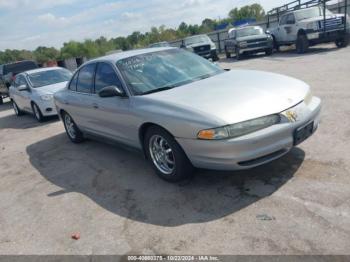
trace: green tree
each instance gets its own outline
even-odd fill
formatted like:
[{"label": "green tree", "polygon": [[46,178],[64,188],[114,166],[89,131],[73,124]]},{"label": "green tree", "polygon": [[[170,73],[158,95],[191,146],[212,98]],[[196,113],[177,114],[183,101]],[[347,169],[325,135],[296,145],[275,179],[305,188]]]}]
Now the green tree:
[{"label": "green tree", "polygon": [[229,16],[232,20],[233,21],[237,21],[243,19],[255,19],[258,21],[263,19],[265,15],[265,12],[263,8],[260,4],[254,3],[256,4],[248,5],[244,6],[238,9],[239,8],[235,8],[233,9],[229,12]]}]

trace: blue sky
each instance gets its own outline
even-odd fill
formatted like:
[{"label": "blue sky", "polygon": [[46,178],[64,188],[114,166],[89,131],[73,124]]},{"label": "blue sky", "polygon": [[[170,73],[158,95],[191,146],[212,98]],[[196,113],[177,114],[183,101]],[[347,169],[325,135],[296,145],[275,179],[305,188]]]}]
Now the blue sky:
[{"label": "blue sky", "polygon": [[187,23],[200,23],[205,18],[221,18],[226,17],[230,9],[257,2],[261,4],[267,10],[286,2],[285,0],[163,0],[150,0],[146,1],[138,0],[22,0],[0,0],[0,50],[9,49],[25,49],[34,50],[38,45],[60,47],[63,43],[72,40],[94,39],[103,36],[108,38],[127,35],[135,31],[146,32],[153,26],[165,25],[169,27],[176,28],[183,20]]}]

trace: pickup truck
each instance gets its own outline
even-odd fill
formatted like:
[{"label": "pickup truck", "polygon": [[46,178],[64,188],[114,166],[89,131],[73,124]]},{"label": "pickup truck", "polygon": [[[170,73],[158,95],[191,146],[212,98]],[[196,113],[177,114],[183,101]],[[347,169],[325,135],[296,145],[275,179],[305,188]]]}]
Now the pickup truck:
[{"label": "pickup truck", "polygon": [[9,88],[14,80],[16,75],[25,71],[38,68],[38,66],[34,61],[26,60],[24,61],[20,61],[3,65],[2,67],[2,71],[0,77],[0,104],[4,103],[3,102],[3,98],[8,97],[9,92]]},{"label": "pickup truck", "polygon": [[220,60],[217,53],[217,49],[215,44],[208,36],[203,34],[204,35],[197,35],[186,37],[183,41],[183,45],[182,43],[181,48],[183,48],[187,50],[195,53],[207,59],[211,59],[214,61]]},{"label": "pickup truck", "polygon": [[349,17],[342,14],[334,14],[326,8],[324,13],[323,7],[319,6],[312,7],[296,10],[283,14],[280,18],[276,27],[268,29],[273,37],[274,43],[274,47],[278,50],[280,46],[296,44],[296,49],[298,53],[303,53],[307,52],[309,46],[312,46],[321,43],[325,43],[334,42],[339,48],[347,46],[349,42],[350,28]]},{"label": "pickup truck", "polygon": [[225,42],[225,49],[226,57],[230,58],[232,53],[234,53],[238,61],[243,54],[252,54],[261,52],[265,52],[267,55],[271,55],[273,50],[273,41],[272,36],[264,32],[260,26],[247,26],[239,28],[234,28],[230,29],[228,33],[229,37]]}]

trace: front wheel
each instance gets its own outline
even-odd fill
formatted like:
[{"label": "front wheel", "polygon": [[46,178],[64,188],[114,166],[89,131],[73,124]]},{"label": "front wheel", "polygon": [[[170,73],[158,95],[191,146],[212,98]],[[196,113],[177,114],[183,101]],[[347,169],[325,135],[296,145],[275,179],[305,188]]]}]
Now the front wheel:
[{"label": "front wheel", "polygon": [[272,55],[273,51],[273,50],[271,47],[269,50],[268,48],[265,52],[266,55],[268,56]]},{"label": "front wheel", "polygon": [[335,43],[338,48],[343,48],[348,46],[349,42],[349,37],[344,37],[346,38],[338,39],[336,40]]},{"label": "front wheel", "polygon": [[156,172],[158,176],[165,180],[169,182],[176,182],[184,179],[190,177],[193,173],[194,168],[185,153],[179,145],[171,135],[166,131],[160,127],[152,126],[147,131],[145,135],[144,144],[146,155]]},{"label": "front wheel", "polygon": [[24,114],[23,111],[21,111],[15,101],[12,100],[12,104],[14,111],[16,115],[16,116],[20,116]]},{"label": "front wheel", "polygon": [[309,45],[309,44],[308,40],[306,36],[302,34],[303,35],[299,35],[296,42],[296,47],[297,53],[302,54],[307,52]]},{"label": "front wheel", "polygon": [[235,52],[236,56],[236,60],[240,60],[241,58],[241,56],[239,48],[236,48]]},{"label": "front wheel", "polygon": [[44,120],[44,116],[43,116],[41,111],[38,105],[34,103],[32,103],[32,110],[35,117],[38,122],[43,122]]},{"label": "front wheel", "polygon": [[225,54],[227,59],[231,58],[231,55],[229,51],[228,51],[226,47],[225,48]]}]

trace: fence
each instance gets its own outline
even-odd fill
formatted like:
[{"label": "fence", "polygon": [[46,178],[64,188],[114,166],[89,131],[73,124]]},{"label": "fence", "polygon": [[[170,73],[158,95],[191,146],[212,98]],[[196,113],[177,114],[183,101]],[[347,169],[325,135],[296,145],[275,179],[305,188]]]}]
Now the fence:
[{"label": "fence", "polygon": [[[228,38],[228,29],[222,29],[224,30],[219,30],[211,32],[207,34],[212,40],[216,45],[217,47],[218,52],[220,53],[224,52],[224,43]],[[335,13],[344,13],[345,11],[345,7],[344,2],[340,2],[342,3],[338,3],[327,6],[327,8],[331,11]],[[270,16],[270,21],[269,19],[270,27],[272,27],[276,26],[278,22],[276,14],[275,16]],[[257,25],[262,27],[265,31],[267,28],[267,17],[264,21],[260,21],[253,24],[253,25]],[[183,39],[173,41],[170,43],[172,46],[179,47],[183,44]],[[347,12],[349,16],[350,14],[350,4],[348,4],[347,7]]]}]

